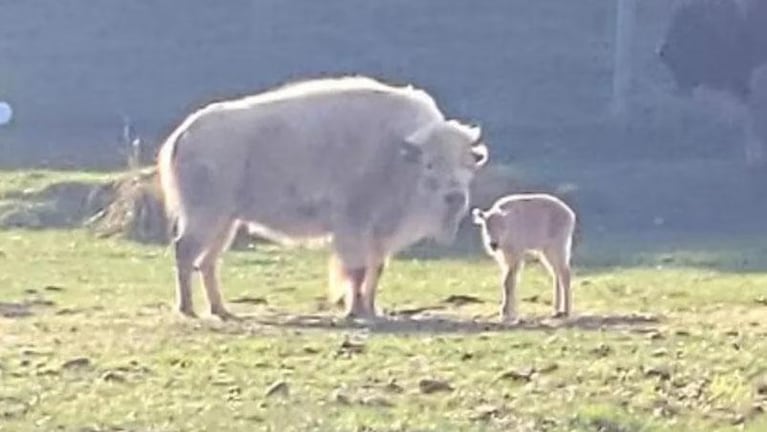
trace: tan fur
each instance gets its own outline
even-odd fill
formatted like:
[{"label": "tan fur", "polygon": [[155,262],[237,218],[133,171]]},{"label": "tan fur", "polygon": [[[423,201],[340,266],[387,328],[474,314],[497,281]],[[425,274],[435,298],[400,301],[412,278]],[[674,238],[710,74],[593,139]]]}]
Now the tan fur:
[{"label": "tan fur", "polygon": [[482,142],[479,128],[446,119],[428,93],[411,87],[393,87],[363,76],[304,81],[240,99],[213,103],[191,114],[168,138],[159,152],[158,163],[167,212],[175,229],[176,275],[178,310],[185,315],[194,315],[191,299],[190,276],[195,267],[201,271],[212,313],[224,317],[230,316],[223,305],[215,276],[218,255],[227,248],[233,230],[241,224],[276,241],[297,241],[331,237],[334,261],[329,264],[329,287],[346,286],[346,315],[365,316],[375,315],[375,294],[381,267],[389,256],[423,238],[431,237],[443,243],[452,242],[467,207],[470,180],[487,159],[487,149]]},{"label": "tan fur", "polygon": [[570,282],[571,274],[570,262],[573,236],[576,220],[573,210],[556,197],[546,194],[515,194],[500,198],[487,212],[474,208],[472,214],[475,224],[481,226],[484,245],[488,254],[494,257],[502,271],[502,291],[503,297],[500,314],[503,321],[513,321],[517,319],[516,300],[515,290],[523,268],[525,255],[529,253],[536,253],[552,277],[555,301],[554,315],[558,317],[570,316],[572,302]]}]

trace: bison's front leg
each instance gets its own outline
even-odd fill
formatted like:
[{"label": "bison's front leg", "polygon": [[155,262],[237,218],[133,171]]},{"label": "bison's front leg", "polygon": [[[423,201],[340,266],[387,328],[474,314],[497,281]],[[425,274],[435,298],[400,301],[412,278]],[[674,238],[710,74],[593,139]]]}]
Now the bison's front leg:
[{"label": "bison's front leg", "polygon": [[343,304],[345,308],[345,314],[347,318],[350,318],[364,315],[364,304],[362,296],[362,287],[365,277],[365,267],[353,268],[348,268],[334,252],[330,257],[329,262],[329,285],[328,300],[330,304],[339,306]]},{"label": "bison's front leg", "polygon": [[355,224],[347,219],[345,223],[338,223],[343,228],[338,230],[334,233],[333,248],[333,253],[337,255],[342,277],[345,281],[346,294],[344,295],[346,304],[345,313],[346,318],[362,318],[368,316],[367,300],[362,288],[366,281],[367,268],[370,261],[369,248],[362,231],[354,228]]},{"label": "bison's front leg", "polygon": [[211,237],[203,254],[199,264],[199,268],[201,275],[204,288],[206,292],[211,314],[223,320],[230,320],[237,319],[237,316],[228,311],[224,304],[217,276],[219,255],[227,248],[233,237],[236,231],[236,225],[232,222],[228,221],[221,224]]},{"label": "bison's front leg", "polygon": [[365,276],[361,288],[362,299],[363,299],[366,317],[374,318],[377,314],[375,300],[378,284],[385,264],[375,262],[368,265],[365,270]]},{"label": "bison's front leg", "polygon": [[347,276],[347,291],[345,297],[346,304],[345,313],[345,318],[350,318],[365,317],[367,313],[362,291],[362,287],[365,277],[366,270],[363,266],[362,268],[344,269]]}]

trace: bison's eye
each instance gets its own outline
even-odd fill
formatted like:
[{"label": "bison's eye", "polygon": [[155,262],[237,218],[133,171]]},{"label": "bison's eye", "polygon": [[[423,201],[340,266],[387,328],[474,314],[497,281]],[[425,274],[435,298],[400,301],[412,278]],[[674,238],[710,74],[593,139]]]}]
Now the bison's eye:
[{"label": "bison's eye", "polygon": [[455,207],[459,207],[463,205],[465,201],[465,194],[458,192],[452,192],[444,196],[445,202],[448,206]]},{"label": "bison's eye", "polygon": [[432,177],[427,177],[424,182],[424,183],[426,187],[429,191],[435,191],[439,188],[439,184],[438,180]]}]

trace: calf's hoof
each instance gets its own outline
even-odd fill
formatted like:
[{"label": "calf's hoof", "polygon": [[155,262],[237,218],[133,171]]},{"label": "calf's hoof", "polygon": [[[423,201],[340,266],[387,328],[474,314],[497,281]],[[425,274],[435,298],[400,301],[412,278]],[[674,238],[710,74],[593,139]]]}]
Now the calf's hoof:
[{"label": "calf's hoof", "polygon": [[226,308],[220,307],[222,308],[215,308],[211,310],[211,314],[216,317],[223,321],[234,321],[239,320],[238,316],[230,312]]},{"label": "calf's hoof", "polygon": [[195,312],[191,306],[177,306],[176,311],[178,315],[184,318],[195,319],[199,318],[198,317],[198,316]]},{"label": "calf's hoof", "polygon": [[509,325],[517,325],[522,323],[522,322],[521,318],[516,315],[504,314],[503,312],[500,317],[500,320],[502,324]]},{"label": "calf's hoof", "polygon": [[571,314],[567,311],[556,311],[551,314],[551,318],[556,319],[568,318],[570,315]]}]

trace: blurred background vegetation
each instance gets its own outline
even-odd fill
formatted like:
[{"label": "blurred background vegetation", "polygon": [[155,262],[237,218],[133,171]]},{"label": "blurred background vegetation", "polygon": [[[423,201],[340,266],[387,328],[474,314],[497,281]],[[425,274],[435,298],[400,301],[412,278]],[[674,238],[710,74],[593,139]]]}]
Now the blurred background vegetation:
[{"label": "blurred background vegetation", "polygon": [[0,2],[0,97],[14,106],[14,122],[0,129],[0,169],[120,170],[125,168],[124,124],[142,141],[141,164],[151,164],[160,141],[190,111],[212,101],[257,92],[288,81],[337,74],[365,74],[395,83],[412,83],[431,92],[449,115],[482,124],[493,164],[479,183],[494,185],[479,191],[477,205],[486,205],[504,191],[545,190],[564,196],[579,212],[584,239],[613,234],[684,234],[690,237],[763,233],[767,210],[761,170],[748,170],[744,162],[742,130],[737,120],[702,102],[673,95],[671,76],[655,55],[677,1],[645,0],[635,3],[633,35],[625,49],[630,74],[625,117],[612,116],[617,1],[593,0],[498,0],[475,2],[453,0],[323,1],[233,0],[217,3],[199,0],[155,2],[66,0]]}]

